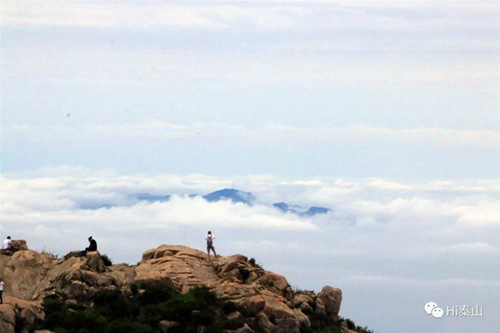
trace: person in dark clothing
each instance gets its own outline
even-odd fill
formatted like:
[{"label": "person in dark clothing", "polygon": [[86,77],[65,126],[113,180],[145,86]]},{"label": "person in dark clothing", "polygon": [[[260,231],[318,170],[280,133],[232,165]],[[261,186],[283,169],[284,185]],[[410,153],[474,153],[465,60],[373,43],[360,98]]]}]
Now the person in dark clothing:
[{"label": "person in dark clothing", "polygon": [[94,240],[91,235],[88,239],[89,241],[89,247],[85,248],[84,252],[83,250],[82,252],[82,256],[84,256],[88,253],[87,252],[97,251],[97,244],[95,240]]}]

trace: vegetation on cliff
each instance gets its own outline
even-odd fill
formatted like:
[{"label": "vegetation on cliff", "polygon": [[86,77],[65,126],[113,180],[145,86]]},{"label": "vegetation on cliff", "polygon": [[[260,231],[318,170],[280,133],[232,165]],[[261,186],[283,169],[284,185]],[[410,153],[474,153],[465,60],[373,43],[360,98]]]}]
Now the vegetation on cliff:
[{"label": "vegetation on cliff", "polygon": [[160,332],[168,330],[168,332],[197,332],[198,327],[204,327],[205,332],[221,332],[225,329],[235,329],[244,325],[242,316],[231,319],[227,316],[232,312],[245,310],[232,303],[217,299],[216,295],[205,287],[194,288],[187,293],[183,294],[176,292],[169,288],[160,286],[150,285],[141,293],[136,291],[133,295],[128,296],[117,290],[103,290],[96,293],[92,300],[85,302],[68,302],[62,297],[54,295],[45,298],[43,303],[46,316],[45,320],[37,324],[39,329],[49,329],[58,333],[83,332],[107,332],[111,333],[128,332]]},{"label": "vegetation on cliff", "polygon": [[[206,287],[197,287],[183,294],[163,285],[151,284],[144,287],[140,292],[134,286],[132,295],[127,295],[118,290],[102,290],[96,293],[92,299],[85,302],[68,300],[64,295],[52,295],[45,298],[43,303],[45,315],[45,320],[36,322],[33,328],[38,329],[48,329],[58,333],[102,333],[120,333],[124,332],[139,333],[166,332],[202,332],[211,333],[233,331],[245,332],[242,328],[247,327],[256,332],[267,332],[266,328],[261,326],[255,313],[244,307],[233,302],[219,298]],[[311,323],[311,327],[302,327],[300,332],[340,333],[344,332],[343,327],[365,333],[373,332],[367,329],[357,326],[349,319],[334,320],[327,315],[313,314],[309,316]]]}]

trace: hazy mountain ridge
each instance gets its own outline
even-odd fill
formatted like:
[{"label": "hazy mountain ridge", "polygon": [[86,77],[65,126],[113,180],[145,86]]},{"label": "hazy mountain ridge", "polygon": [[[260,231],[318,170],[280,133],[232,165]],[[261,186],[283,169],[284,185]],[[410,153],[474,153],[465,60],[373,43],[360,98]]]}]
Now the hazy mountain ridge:
[{"label": "hazy mountain ridge", "polygon": [[285,213],[291,213],[296,214],[303,217],[309,217],[313,216],[317,214],[325,214],[332,210],[331,209],[323,207],[312,206],[307,209],[301,206],[295,205],[288,205],[288,204],[284,202],[280,202],[278,203],[274,203],[273,206],[274,207],[279,210]]},{"label": "hazy mountain ridge", "polygon": [[[203,196],[195,194],[190,194],[189,197],[201,197],[210,202],[217,202],[223,200],[229,200],[235,203],[242,203],[251,206],[255,203],[256,198],[252,193],[239,190],[226,188],[221,190],[215,191]],[[284,202],[273,203],[272,206],[283,213],[291,213],[303,217],[311,217],[320,214],[327,214],[331,209],[326,207],[312,206],[307,208],[297,205],[291,205]],[[172,195],[155,195],[147,193],[141,193],[139,194],[132,194],[128,197],[134,198],[139,201],[156,202],[163,202],[171,200]]]},{"label": "hazy mountain ridge", "polygon": [[[167,202],[171,200],[174,195],[170,194],[153,194],[146,192],[128,194],[126,203],[114,203],[110,201],[105,203],[99,202],[86,202],[80,203],[79,208],[92,210],[99,209],[104,209],[135,204],[139,202],[146,202],[150,203],[159,202]],[[219,190],[204,195],[196,194],[183,194],[180,196],[184,197],[193,198],[200,197],[211,203],[224,200],[228,200],[234,203],[243,203],[252,207],[257,199],[252,193],[230,188],[225,189]],[[273,203],[272,206],[283,213],[288,213],[297,215],[301,217],[312,217],[319,214],[326,214],[332,210],[329,208],[317,206],[305,207],[298,205],[290,204],[283,202]]]},{"label": "hazy mountain ridge", "polygon": [[230,200],[234,203],[243,203],[249,205],[253,205],[256,199],[256,198],[252,193],[239,190],[235,189],[226,189],[215,191],[202,197],[209,202],[216,202],[222,200]]}]

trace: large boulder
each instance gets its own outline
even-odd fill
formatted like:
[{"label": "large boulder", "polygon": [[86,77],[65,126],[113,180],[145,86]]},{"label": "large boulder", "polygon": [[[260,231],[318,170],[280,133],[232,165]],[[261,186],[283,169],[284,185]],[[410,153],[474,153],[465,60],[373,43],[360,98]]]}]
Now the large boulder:
[{"label": "large boulder", "polygon": [[14,251],[22,251],[27,250],[29,249],[25,240],[13,240],[12,242],[11,249]]},{"label": "large boulder", "polygon": [[13,305],[8,302],[7,301],[8,297],[4,297],[4,303],[0,305],[0,332],[7,333],[15,333],[15,332],[16,318],[17,320],[15,309]]},{"label": "large boulder", "polygon": [[342,298],[342,292],[340,289],[331,287],[326,285],[317,296],[323,303],[326,314],[330,316],[335,320],[339,319],[338,313],[339,314]]},{"label": "large boulder", "polygon": [[294,307],[300,309],[303,313],[308,315],[313,313],[314,312],[313,307],[315,307],[315,299],[314,301],[315,295],[311,292],[302,292],[295,294],[293,298],[292,303]]},{"label": "large boulder", "polygon": [[6,295],[25,300],[41,301],[46,296],[56,292],[64,294],[71,298],[84,299],[89,298],[97,290],[105,288],[118,289],[129,292],[135,277],[135,273],[133,268],[123,264],[110,267],[105,266],[101,256],[96,252],[91,252],[86,256],[69,257],[65,260],[56,258],[48,253],[43,254],[30,250],[16,252],[11,256],[0,255],[0,275],[5,283],[4,290]]},{"label": "large boulder", "polygon": [[278,274],[271,272],[265,272],[261,277],[256,280],[257,283],[261,285],[265,288],[274,292],[290,300],[292,298],[293,294],[291,289],[286,278]]},{"label": "large boulder", "polygon": [[84,252],[82,251],[72,251],[68,253],[64,256],[65,261],[66,260],[73,257],[82,257]]},{"label": "large boulder", "polygon": [[260,326],[263,327],[266,332],[276,331],[283,332],[300,332],[301,326],[306,327],[310,327],[310,323],[307,317],[299,310],[292,308],[290,303],[284,297],[269,290],[262,290],[258,294],[241,299],[239,303],[247,308],[255,314]]},{"label": "large boulder", "polygon": [[71,257],[67,260],[62,261],[53,267],[48,277],[51,282],[51,290],[47,290],[47,293],[56,292],[64,294],[71,298],[82,300],[90,298],[97,290],[104,289],[118,289],[128,293],[135,278],[134,268],[124,264],[114,266],[106,267],[98,254],[93,256],[75,257]]},{"label": "large boulder", "polygon": [[161,283],[172,287],[181,292],[186,292],[197,286],[206,286],[212,289],[218,280],[211,263],[207,261],[207,255],[201,251],[182,246],[174,246],[162,245],[161,247],[144,252],[142,259],[135,268],[136,275],[135,279],[138,286],[149,283]]},{"label": "large boulder", "polygon": [[95,252],[88,252],[86,256],[88,259],[87,264],[90,270],[100,273],[104,272],[106,271],[106,267],[103,260],[97,251],[93,251]]},{"label": "large boulder", "polygon": [[46,277],[52,268],[54,259],[49,254],[41,254],[33,250],[17,251],[11,256],[2,256],[0,267],[1,271],[0,273],[5,284],[4,289],[6,294],[20,299],[29,300],[35,300],[39,298],[44,290],[50,286],[50,280]]},{"label": "large boulder", "polygon": [[19,299],[14,297],[6,296],[3,304],[0,304],[0,332],[5,333],[28,332],[36,321],[44,319],[44,313],[40,302],[32,302]]}]

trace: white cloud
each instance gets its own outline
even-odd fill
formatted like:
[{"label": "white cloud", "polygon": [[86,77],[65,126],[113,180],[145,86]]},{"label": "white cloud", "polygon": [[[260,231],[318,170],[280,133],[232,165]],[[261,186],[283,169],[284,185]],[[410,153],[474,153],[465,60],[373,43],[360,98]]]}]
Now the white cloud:
[{"label": "white cloud", "polygon": [[451,279],[447,278],[443,279],[433,279],[425,280],[410,278],[394,278],[393,276],[369,275],[361,275],[357,276],[352,276],[352,279],[360,283],[372,283],[376,285],[383,285],[413,287],[413,288],[420,287],[426,287],[430,289],[439,288],[450,288],[469,287],[476,285],[481,285],[491,287],[491,288],[500,286],[500,281],[496,280],[472,279]]},{"label": "white cloud", "polygon": [[82,27],[91,28],[109,28],[126,27],[138,29],[151,28],[164,25],[178,27],[220,27],[219,23],[209,18],[205,11],[189,6],[168,5],[151,2],[141,2],[140,4],[131,2],[116,2],[100,3],[92,1],[71,2],[49,1],[8,2],[3,5],[3,20],[4,25],[18,26],[23,25],[46,26]]},{"label": "white cloud", "polygon": [[[194,191],[201,191],[201,195],[220,188],[228,182],[222,181],[205,182],[211,178],[200,174],[182,178],[177,176],[161,175],[153,178],[143,177],[127,177],[103,178],[91,177],[83,179],[65,177],[61,178],[38,178],[13,180],[2,177],[2,220],[6,223],[23,223],[32,224],[57,222],[78,223],[85,221],[94,221],[118,228],[136,225],[142,227],[149,225],[171,227],[184,225],[188,226],[211,225],[234,228],[265,228],[291,230],[312,230],[316,228],[310,221],[291,215],[283,215],[273,208],[260,205],[250,206],[228,202],[209,203],[201,198],[180,197],[174,195],[170,201],[162,203],[138,203],[127,198],[130,194],[146,192],[161,194],[183,193],[188,194]],[[79,208],[89,203],[119,205],[119,207],[105,208],[91,210]]]},{"label": "white cloud", "polygon": [[[3,43],[5,68],[2,79],[18,76],[23,79],[57,82],[61,84],[94,84],[100,86],[130,87],[157,86],[172,80],[214,80],[287,84],[324,87],[362,86],[372,88],[406,85],[425,87],[432,84],[442,87],[490,87],[498,84],[498,54],[500,47],[495,33],[499,14],[486,4],[445,5],[434,2],[416,5],[406,2],[396,5],[391,2],[361,3],[329,2],[304,5],[292,2],[258,3],[241,3],[177,4],[161,2],[34,2],[4,2],[2,9],[2,26],[25,29],[28,36],[32,27],[42,27],[56,31],[71,27],[86,29],[80,43],[65,44],[48,36],[36,37],[36,43],[23,43],[25,38]],[[121,38],[119,34],[103,37],[99,31],[110,28],[114,31],[124,30],[128,38]],[[174,31],[180,39],[158,44],[157,38],[169,40],[164,31]],[[111,48],[109,43],[116,40],[117,44]]]},{"label": "white cloud", "polygon": [[445,253],[456,255],[461,255],[473,253],[477,255],[488,253],[492,253],[497,255],[500,254],[500,248],[491,244],[483,242],[474,242],[470,243],[461,243],[437,249],[433,249],[433,251],[439,251]]},{"label": "white cloud", "polygon": [[[491,16],[499,11],[495,5],[482,2],[450,3],[445,1],[421,2],[392,1],[388,2],[373,1],[355,2],[323,1],[313,1],[304,6],[304,2],[286,1],[275,1],[264,3],[227,2],[223,4],[217,1],[200,3],[168,3],[155,1],[129,2],[114,1],[103,3],[92,1],[69,2],[51,1],[38,1],[20,2],[6,2],[3,6],[3,24],[18,25],[74,26],[79,27],[112,28],[123,27],[139,29],[169,26],[184,28],[190,27],[211,28],[238,28],[243,29],[247,27],[267,29],[309,29],[313,30],[337,28],[394,29],[422,29],[426,27],[443,28],[471,23],[466,14],[483,15],[484,19],[474,25],[483,25],[492,24]],[[420,15],[430,11],[441,15]],[[325,11],[330,19],[322,17]]]},{"label": "white cloud", "polygon": [[131,136],[147,140],[169,140],[182,139],[187,141],[192,140],[223,140],[227,142],[237,141],[251,146],[255,145],[284,144],[290,147],[296,147],[306,144],[319,144],[326,146],[341,144],[371,145],[376,144],[384,145],[395,143],[408,146],[433,148],[438,147],[467,147],[483,149],[497,149],[500,145],[500,132],[491,130],[464,130],[444,128],[391,128],[362,126],[340,127],[300,127],[288,125],[270,124],[247,126],[222,123],[205,123],[199,122],[189,125],[177,123],[173,124],[157,120],[151,120],[139,123],[84,125],[75,130],[75,126],[47,126],[43,128],[32,125],[3,125],[3,130],[18,135],[30,136],[33,140],[45,140],[49,139],[58,140],[62,137],[77,141],[103,138],[107,141],[119,141]]},{"label": "white cloud", "polygon": [[499,203],[498,199],[486,198],[475,204],[459,207],[454,209],[459,215],[457,222],[462,225],[467,226],[472,228],[476,227],[485,226],[496,226],[500,225],[500,214]]}]

